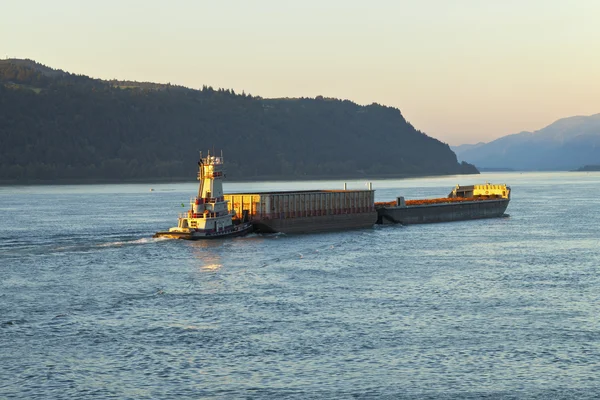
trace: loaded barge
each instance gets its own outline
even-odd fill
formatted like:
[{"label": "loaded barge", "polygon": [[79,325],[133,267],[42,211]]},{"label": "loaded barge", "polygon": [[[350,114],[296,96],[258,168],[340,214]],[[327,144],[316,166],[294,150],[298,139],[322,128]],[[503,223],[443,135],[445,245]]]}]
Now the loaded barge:
[{"label": "loaded barge", "polygon": [[486,218],[503,217],[510,200],[510,186],[485,183],[484,185],[456,186],[447,197],[434,199],[406,200],[402,196],[391,202],[374,202],[374,191],[369,183],[369,190],[334,190],[246,193],[225,194],[228,204],[231,212],[236,215],[244,215],[243,220],[251,222],[256,233],[310,233],[371,227],[375,224],[416,224],[457,221]]},{"label": "loaded barge", "polygon": [[486,218],[503,217],[510,200],[510,187],[505,185],[497,185],[486,183],[482,185],[456,186],[449,195],[445,198],[418,200],[406,200],[402,197],[398,197],[396,201],[375,203],[378,224],[416,224],[457,221]]},{"label": "loaded barge", "polygon": [[243,220],[251,222],[256,232],[261,233],[309,233],[364,228],[372,227],[377,219],[377,212],[374,205],[374,192],[370,185],[368,190],[336,190],[316,190],[226,194],[225,199],[228,203],[230,212],[243,216]]}]

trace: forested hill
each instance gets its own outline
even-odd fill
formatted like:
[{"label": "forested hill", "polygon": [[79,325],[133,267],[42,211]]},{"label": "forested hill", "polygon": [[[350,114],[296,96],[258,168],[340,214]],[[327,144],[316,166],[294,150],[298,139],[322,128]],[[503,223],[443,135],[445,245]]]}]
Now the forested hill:
[{"label": "forested hill", "polygon": [[0,60],[0,182],[80,182],[168,179],[195,179],[198,150],[213,149],[224,152],[229,180],[255,179],[366,178],[468,173],[479,173],[474,167],[465,163],[459,164],[449,146],[420,132],[405,120],[398,109],[378,105],[360,106],[352,102],[326,98],[268,99],[207,87],[197,90],[162,84],[98,80],[53,69],[28,60]]}]

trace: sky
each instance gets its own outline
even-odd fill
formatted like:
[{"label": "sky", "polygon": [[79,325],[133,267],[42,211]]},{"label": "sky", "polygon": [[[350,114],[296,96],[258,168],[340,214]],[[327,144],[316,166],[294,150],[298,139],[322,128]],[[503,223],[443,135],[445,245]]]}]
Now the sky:
[{"label": "sky", "polygon": [[29,58],[54,68],[98,78],[159,82],[198,88],[206,85],[264,97],[333,97],[365,104],[377,103],[399,108],[405,118],[418,129],[450,145],[484,142],[509,134],[540,129],[563,117],[600,113],[600,0],[510,0],[318,1],[308,0],[296,1],[112,0],[94,1],[76,0],[0,0],[0,58]]}]

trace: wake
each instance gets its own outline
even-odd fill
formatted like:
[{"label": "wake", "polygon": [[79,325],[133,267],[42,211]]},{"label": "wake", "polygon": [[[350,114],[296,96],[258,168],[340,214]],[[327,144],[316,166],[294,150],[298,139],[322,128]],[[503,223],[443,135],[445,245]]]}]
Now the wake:
[{"label": "wake", "polygon": [[110,242],[98,244],[97,243],[96,247],[106,248],[107,247],[121,247],[131,245],[137,245],[150,244],[159,242],[167,240],[173,240],[172,238],[164,237],[160,237],[158,238],[143,238],[131,240],[126,240]]}]

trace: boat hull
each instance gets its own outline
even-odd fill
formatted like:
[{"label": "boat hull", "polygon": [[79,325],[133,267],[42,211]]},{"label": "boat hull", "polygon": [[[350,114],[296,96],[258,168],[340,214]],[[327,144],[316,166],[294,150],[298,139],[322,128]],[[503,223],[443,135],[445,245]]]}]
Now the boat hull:
[{"label": "boat hull", "polygon": [[371,212],[341,214],[277,219],[259,219],[252,221],[255,231],[259,233],[272,233],[279,232],[289,234],[295,234],[312,233],[367,228],[372,228],[377,218],[377,211],[369,211]]},{"label": "boat hull", "polygon": [[236,226],[233,230],[222,232],[212,232],[192,231],[188,232],[168,231],[157,232],[152,236],[155,238],[168,238],[172,239],[195,240],[206,240],[233,237],[243,236],[253,231],[253,226],[249,223]]},{"label": "boat hull", "polygon": [[407,206],[395,206],[397,207],[386,206],[377,208],[377,224],[401,224],[405,225],[459,221],[486,218],[495,218],[504,216],[509,203],[509,199],[490,199],[492,200],[468,201],[453,203],[447,203]]}]

